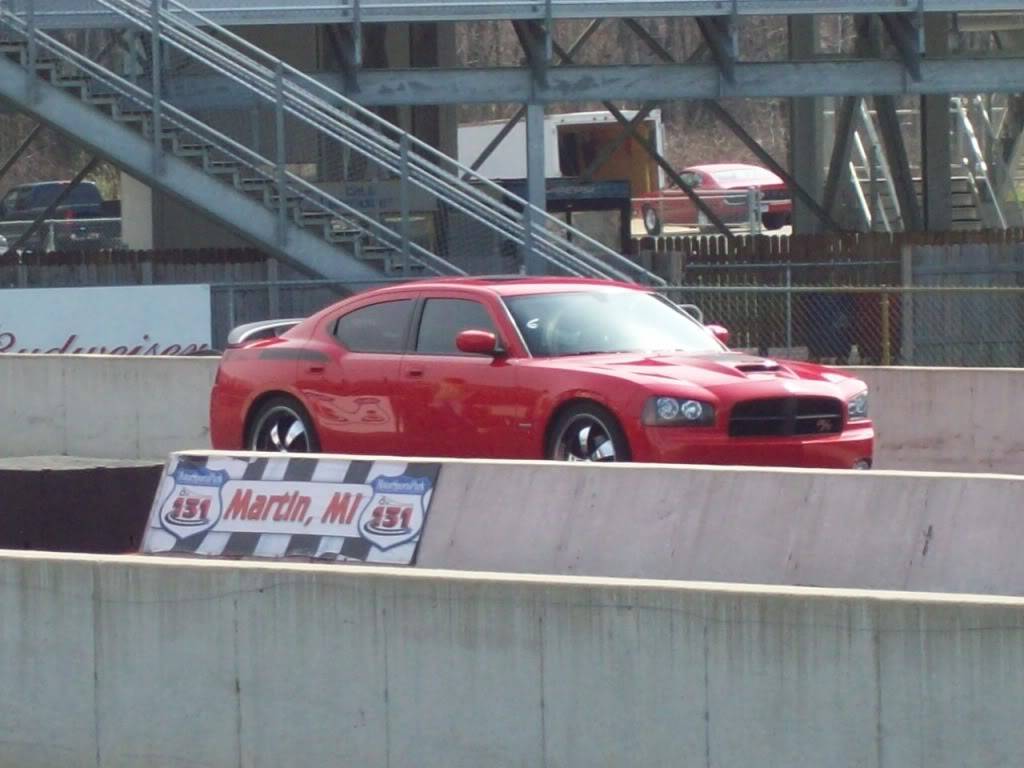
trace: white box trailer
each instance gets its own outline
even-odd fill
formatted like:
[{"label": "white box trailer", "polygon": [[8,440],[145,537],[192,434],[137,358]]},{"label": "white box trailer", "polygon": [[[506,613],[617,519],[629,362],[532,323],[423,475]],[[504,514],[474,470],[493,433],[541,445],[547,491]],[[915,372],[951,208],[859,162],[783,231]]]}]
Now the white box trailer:
[{"label": "white box trailer", "polygon": [[[617,140],[624,128],[608,111],[591,111],[545,115],[544,124],[545,176],[550,179],[579,177],[607,144]],[[609,159],[594,175],[594,180],[628,180],[634,195],[661,189],[664,185],[664,172],[632,135],[615,150]],[[494,179],[519,179],[527,177],[526,121],[520,119],[478,170],[481,175]],[[458,126],[458,161],[470,167],[506,124],[506,119]],[[638,128],[639,134],[652,140],[660,155],[664,153],[664,130],[660,110],[652,110]],[[624,110],[623,115],[630,120],[638,113],[634,110]]]}]

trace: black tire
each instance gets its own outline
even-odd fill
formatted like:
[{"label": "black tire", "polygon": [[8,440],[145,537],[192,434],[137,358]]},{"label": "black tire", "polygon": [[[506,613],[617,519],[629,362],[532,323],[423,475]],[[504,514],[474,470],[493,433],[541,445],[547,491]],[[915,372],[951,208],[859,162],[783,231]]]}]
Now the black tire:
[{"label": "black tire", "polygon": [[642,218],[645,229],[650,236],[660,236],[663,226],[657,211],[654,207],[647,205],[642,207]]},{"label": "black tire", "polygon": [[629,461],[631,457],[627,439],[616,417],[605,408],[595,403],[581,403],[565,409],[558,417],[551,428],[545,455],[546,459],[555,461],[614,462]]},{"label": "black tire", "polygon": [[263,403],[250,420],[245,442],[246,450],[288,453],[313,453],[320,452],[320,443],[313,421],[304,407],[296,399],[286,396],[276,396]]},{"label": "black tire", "polygon": [[762,218],[762,223],[765,229],[770,230],[775,230],[780,229],[786,225],[786,218],[785,214],[764,214]]}]

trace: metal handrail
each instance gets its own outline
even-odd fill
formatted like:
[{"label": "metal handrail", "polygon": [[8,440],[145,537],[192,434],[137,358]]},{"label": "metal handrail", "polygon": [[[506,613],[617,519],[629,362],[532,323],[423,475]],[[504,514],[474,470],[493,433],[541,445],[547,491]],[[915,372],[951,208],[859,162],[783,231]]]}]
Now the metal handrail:
[{"label": "metal handrail", "polygon": [[[663,281],[632,261],[509,192],[491,180],[478,175],[441,152],[344,97],[236,35],[213,24],[177,0],[166,0],[168,8],[160,13],[162,40],[250,91],[266,102],[276,106],[279,72],[287,76],[281,78],[287,114],[345,144],[376,152],[373,159],[396,175],[406,168],[408,181],[520,245],[528,239],[520,212],[514,207],[530,208],[531,241],[544,247],[536,255],[571,272],[628,279],[630,273],[655,284]],[[152,9],[132,0],[97,0],[144,31],[152,28]],[[400,142],[388,137],[386,133],[405,136],[412,151],[402,160]],[[547,230],[546,223],[567,231],[575,242],[554,236]],[[195,25],[214,28],[230,45]],[[462,180],[467,174],[475,180],[475,185]],[[576,242],[586,243],[598,256]],[[339,108],[330,102],[340,102],[346,109]]]}]

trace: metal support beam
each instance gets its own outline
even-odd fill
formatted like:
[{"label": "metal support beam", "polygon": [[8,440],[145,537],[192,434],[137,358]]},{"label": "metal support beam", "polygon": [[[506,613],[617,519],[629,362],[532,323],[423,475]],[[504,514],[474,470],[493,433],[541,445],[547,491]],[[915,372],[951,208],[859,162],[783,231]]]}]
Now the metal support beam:
[{"label": "metal support beam", "polygon": [[[491,155],[515,126],[526,114],[526,106],[522,106],[516,112],[506,123],[498,133],[483,150],[470,167],[474,171],[478,170]],[[603,19],[595,19],[590,23],[571,45],[567,53],[571,57],[583,47],[602,24]]]},{"label": "metal support beam", "polygon": [[361,31],[359,27],[344,25],[331,25],[326,28],[327,41],[335,60],[340,68],[346,93],[355,94],[359,92],[358,73],[361,63]]},{"label": "metal support beam", "polygon": [[905,229],[909,231],[920,231],[922,227],[922,218],[907,154],[894,99],[890,96],[874,96],[874,104],[879,128],[893,182],[899,202]]},{"label": "metal support beam", "polygon": [[[553,66],[548,71],[548,87],[538,89],[530,71],[514,67],[486,68],[362,69],[359,76],[361,92],[350,96],[366,107],[391,106],[486,104],[522,104],[532,100],[547,104],[598,102],[603,99],[638,102],[736,98],[762,98],[870,96],[878,94],[913,95],[963,93],[1024,93],[1024,56],[1002,55],[929,59],[922,62],[923,81],[913,83],[901,62],[885,60],[840,60],[740,62],[736,65],[736,85],[724,87],[718,65],[705,63],[637,65]],[[241,86],[233,86],[217,76],[181,75],[165,78],[164,96],[182,110],[250,108],[257,100]],[[310,76],[329,88],[345,93],[343,78],[339,73],[315,72]]]},{"label": "metal support beam", "polygon": [[715,61],[718,65],[726,82],[730,84],[735,84],[735,66],[738,54],[737,36],[732,17],[712,17],[698,18],[697,22],[705,41],[712,52]]},{"label": "metal support beam", "polygon": [[[789,185],[794,195],[801,199],[826,227],[836,230],[842,229],[810,193],[805,190],[790,173],[767,152],[740,124],[733,115],[716,101],[704,100],[700,104],[712,113],[717,119],[728,127],[760,161],[766,165]],[[645,42],[655,55],[668,64],[675,64],[675,58],[641,26],[632,20],[625,20],[626,24]]]},{"label": "metal support beam", "polygon": [[547,74],[551,59],[551,39],[548,26],[532,21],[525,22],[512,22],[515,32],[525,55],[534,80],[539,87],[544,88],[548,87],[548,78]]},{"label": "metal support beam", "polygon": [[32,222],[29,226],[5,252],[1,258],[5,260],[13,255],[27,243],[44,222],[51,218],[56,209],[64,202],[85,178],[88,174],[92,172],[99,162],[99,157],[94,155],[90,160],[55,198]]},{"label": "metal support beam", "polygon": [[[820,99],[810,96],[791,99],[789,107],[790,128],[789,143],[790,157],[789,166],[797,187],[803,191],[794,195],[792,218],[793,232],[798,233],[809,233],[819,231],[822,220],[816,211],[818,207],[818,196],[823,190],[823,155],[821,122],[822,104]],[[817,20],[813,15],[788,18],[789,55],[792,60],[813,60],[818,54],[818,35]]]},{"label": "metal support beam", "polygon": [[36,123],[31,130],[14,151],[0,167],[0,179],[1,181],[22,156],[38,135],[43,127],[40,123]]},{"label": "metal support beam", "polygon": [[[683,192],[706,217],[711,224],[732,243],[736,240],[736,237],[722,220],[681,176],[666,159],[661,156],[652,142],[644,137],[636,136],[636,140],[666,173],[671,181]],[[609,103],[603,104],[620,124],[628,127],[629,122],[621,112],[613,105]]]},{"label": "metal support beam", "polygon": [[580,176],[581,181],[586,182],[592,181],[594,175],[630,137],[636,134],[636,130],[654,109],[658,106],[658,102],[651,101],[644,104],[614,140],[604,145],[601,150],[588,167],[584,169]]},{"label": "metal support beam", "polygon": [[[603,101],[602,104],[624,128],[627,134],[633,134],[637,141],[644,149],[666,173],[669,177],[706,217],[713,226],[731,242],[736,238],[721,219],[693,189],[658,151],[656,146],[648,139],[635,134],[629,120],[609,101]],[[560,59],[567,64],[571,65],[572,61],[567,52],[555,45],[555,52]],[[632,20],[627,18],[626,23],[632,27],[646,31]]]},{"label": "metal support beam", "polygon": [[839,195],[839,190],[848,171],[856,124],[855,119],[860,107],[860,97],[844,97],[838,109],[834,143],[823,197],[823,208],[829,216],[834,217]]},{"label": "metal support beam", "polygon": [[[783,0],[593,0],[545,3],[541,2],[468,2],[440,3],[435,0],[378,0],[363,8],[363,23],[499,21],[541,19],[547,16],[557,19],[700,17],[730,12],[738,16],[779,16],[818,14],[894,13],[939,12],[956,13],[1004,11],[1020,15],[1020,0],[893,0],[820,0],[816,2]],[[312,3],[308,0],[254,0],[227,2],[223,0],[186,0],[184,5],[201,12],[214,23],[226,26],[348,23],[352,16],[352,0]],[[125,18],[97,3],[88,3],[81,0],[33,0],[38,7],[40,28],[52,29],[117,28],[130,25]]]},{"label": "metal support beam", "polygon": [[543,274],[546,270],[545,261],[534,253],[533,242],[535,228],[543,226],[537,214],[547,211],[544,134],[544,108],[542,104],[532,103],[527,105],[526,127],[527,131],[527,188],[529,205],[524,211],[523,223],[525,227],[524,250],[524,265],[527,273],[532,275]]},{"label": "metal support beam", "polygon": [[909,16],[905,15],[883,14],[881,19],[889,34],[911,78],[916,82],[920,82],[922,78],[921,69],[921,62],[924,52],[924,33],[919,15]]},{"label": "metal support beam", "polygon": [[[946,231],[952,227],[951,133],[950,94],[962,89],[952,89],[935,95],[927,95],[920,99],[921,126],[922,194],[923,224],[928,231]],[[949,15],[929,14],[925,18],[924,27],[929,58],[944,56],[949,53],[951,24]]]}]

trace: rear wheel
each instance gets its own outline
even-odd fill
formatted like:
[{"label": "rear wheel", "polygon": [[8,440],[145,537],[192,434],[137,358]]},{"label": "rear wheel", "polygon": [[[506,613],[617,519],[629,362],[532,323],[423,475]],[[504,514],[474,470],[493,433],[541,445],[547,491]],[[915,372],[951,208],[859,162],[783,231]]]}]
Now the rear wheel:
[{"label": "rear wheel", "polygon": [[650,206],[644,206],[642,210],[642,216],[645,229],[649,235],[654,236],[660,235],[662,230],[662,223],[656,210]]},{"label": "rear wheel", "polygon": [[783,214],[774,213],[776,214],[764,214],[762,218],[762,222],[765,229],[772,230],[780,229],[786,225],[786,216]]},{"label": "rear wheel", "polygon": [[547,450],[548,460],[576,462],[603,462],[630,461],[630,452],[625,435],[614,416],[606,409],[596,404],[587,403],[571,407],[559,416],[553,427]]},{"label": "rear wheel", "polygon": [[253,418],[245,444],[249,450],[288,453],[307,453],[320,451],[320,444],[312,421],[304,407],[291,397],[274,397],[263,404]]}]

